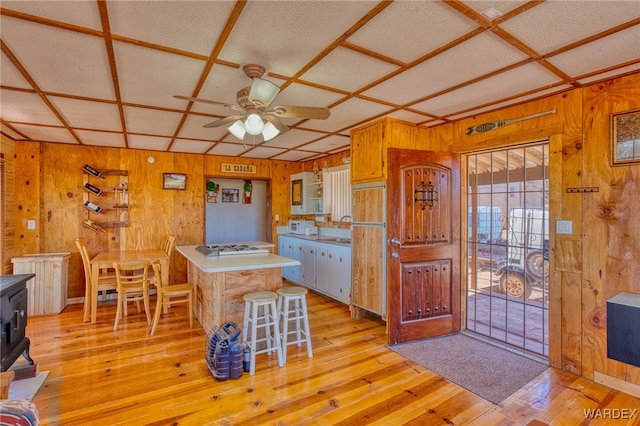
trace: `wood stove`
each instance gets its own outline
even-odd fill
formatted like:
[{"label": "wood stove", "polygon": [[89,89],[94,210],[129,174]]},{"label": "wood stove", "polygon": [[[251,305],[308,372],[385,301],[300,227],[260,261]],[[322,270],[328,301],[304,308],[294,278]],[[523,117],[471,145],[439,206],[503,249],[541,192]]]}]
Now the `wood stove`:
[{"label": "wood stove", "polygon": [[1,333],[0,353],[2,356],[0,363],[2,373],[10,368],[22,353],[31,366],[35,363],[29,356],[30,341],[26,336],[27,313],[28,311],[26,282],[35,276],[35,274],[21,274],[19,275],[6,275],[0,276],[0,335]]}]

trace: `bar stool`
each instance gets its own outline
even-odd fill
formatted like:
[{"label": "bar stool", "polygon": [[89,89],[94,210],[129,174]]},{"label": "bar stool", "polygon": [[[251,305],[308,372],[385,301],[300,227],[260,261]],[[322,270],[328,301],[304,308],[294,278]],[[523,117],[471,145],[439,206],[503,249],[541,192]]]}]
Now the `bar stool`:
[{"label": "bar stool", "polygon": [[[272,351],[276,351],[279,367],[284,365],[281,346],[276,305],[277,294],[270,291],[263,291],[244,294],[243,299],[245,302],[245,310],[243,326],[244,340],[250,347],[250,369],[249,374],[254,376],[255,370],[255,358],[257,354],[266,353],[270,355]],[[258,339],[257,334],[258,329],[264,329],[265,337]],[[257,344],[261,342],[266,342],[266,348],[257,350]],[[259,308],[262,308],[262,315],[259,315]]]},{"label": "bar stool", "polygon": [[[306,344],[309,359],[313,357],[307,310],[306,299],[307,290],[305,288],[296,286],[286,286],[278,289],[277,294],[279,295],[277,308],[279,317],[282,322],[282,332],[281,337],[283,352],[283,363],[286,363],[288,345],[296,344],[300,348],[302,343]],[[289,331],[289,321],[295,321],[295,329]],[[295,333],[295,340],[289,340],[289,335]],[[290,305],[293,301],[293,307]]]}]

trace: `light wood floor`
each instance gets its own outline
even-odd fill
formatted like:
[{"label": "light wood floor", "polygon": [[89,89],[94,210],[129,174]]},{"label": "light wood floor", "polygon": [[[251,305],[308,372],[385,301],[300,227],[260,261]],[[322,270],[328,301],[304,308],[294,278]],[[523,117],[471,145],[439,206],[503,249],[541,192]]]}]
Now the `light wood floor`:
[{"label": "light wood floor", "polygon": [[[309,360],[305,348],[289,347],[286,367],[279,368],[275,359],[259,354],[255,376],[243,375],[239,380],[215,381],[204,362],[206,332],[197,326],[189,330],[184,308],[176,306],[161,320],[155,336],[150,337],[143,313],[126,317],[117,332],[112,331],[115,308],[114,302],[100,303],[98,311],[98,324],[82,323],[82,306],[72,304],[60,315],[29,318],[27,333],[32,342],[31,355],[43,371],[50,371],[49,376],[34,399],[44,425],[203,425],[207,424],[224,425],[361,425],[368,424],[391,425],[409,424],[418,425],[564,425],[587,424],[583,409],[639,409],[639,399],[556,369],[551,369],[497,406],[441,378],[387,349],[384,323],[374,317],[352,321],[347,306],[310,293],[308,297],[314,356]],[[639,413],[634,419],[616,421],[615,425],[640,425]],[[589,424],[611,424],[609,420],[596,420]]]}]

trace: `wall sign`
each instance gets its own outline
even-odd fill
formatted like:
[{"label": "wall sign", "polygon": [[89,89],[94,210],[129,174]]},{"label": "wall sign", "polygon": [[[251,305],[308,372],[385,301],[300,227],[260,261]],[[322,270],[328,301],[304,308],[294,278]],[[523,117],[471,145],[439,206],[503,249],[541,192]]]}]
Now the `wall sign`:
[{"label": "wall sign", "polygon": [[255,165],[245,164],[221,163],[221,172],[226,173],[235,173],[256,174],[257,172]]}]

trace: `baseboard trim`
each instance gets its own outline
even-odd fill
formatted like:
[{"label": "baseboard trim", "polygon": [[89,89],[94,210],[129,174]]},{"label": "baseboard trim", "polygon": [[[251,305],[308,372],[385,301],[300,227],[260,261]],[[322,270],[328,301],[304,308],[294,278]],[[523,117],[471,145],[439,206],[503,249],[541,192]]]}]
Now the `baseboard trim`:
[{"label": "baseboard trim", "polygon": [[629,394],[636,397],[640,398],[640,385],[637,385],[630,382],[595,371],[594,374],[594,382],[602,384],[609,387]]}]

